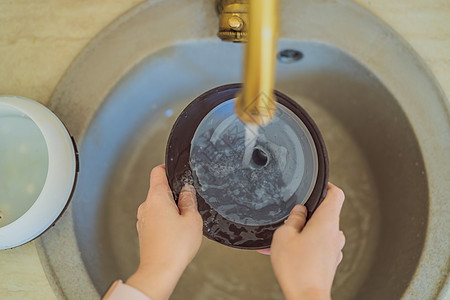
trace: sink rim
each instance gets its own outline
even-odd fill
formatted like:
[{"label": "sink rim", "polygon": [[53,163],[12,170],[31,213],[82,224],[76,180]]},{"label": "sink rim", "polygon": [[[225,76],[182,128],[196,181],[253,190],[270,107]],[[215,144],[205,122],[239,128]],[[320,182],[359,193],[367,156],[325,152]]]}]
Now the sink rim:
[{"label": "sink rim", "polygon": [[[449,260],[448,246],[449,242],[441,237],[448,236],[450,229],[439,225],[449,220],[440,204],[445,205],[450,193],[450,187],[444,180],[447,170],[443,169],[440,162],[450,160],[450,142],[446,135],[450,130],[450,104],[434,76],[423,61],[406,41],[396,33],[386,24],[364,8],[350,1],[340,0],[335,2],[314,3],[307,1],[289,2],[290,12],[284,9],[283,14],[283,26],[280,34],[283,38],[301,40],[295,36],[301,36],[303,40],[325,42],[319,38],[327,35],[327,43],[348,53],[374,73],[397,100],[408,118],[413,117],[416,121],[410,123],[416,135],[427,171],[429,186],[430,201],[427,234],[420,263],[403,297],[410,298],[423,294],[426,289],[418,278],[437,273],[438,267]],[[203,10],[198,23],[184,30],[172,30],[167,36],[152,40],[153,51],[144,53],[140,51],[132,58],[119,58],[113,72],[99,84],[103,86],[102,94],[92,95],[96,91],[82,90],[82,83],[88,76],[83,75],[83,66],[96,59],[114,57],[115,47],[109,47],[112,53],[99,53],[103,45],[118,45],[118,40],[108,38],[115,33],[126,34],[127,29],[144,17],[150,8],[157,10],[169,7],[175,1],[168,0],[160,2],[153,1],[139,5],[115,21],[90,42],[71,65],[59,83],[53,94],[49,105],[54,112],[66,116],[63,120],[77,140],[82,144],[84,131],[110,89],[134,64],[140,61],[146,56],[165,46],[185,40],[200,38],[215,39],[216,19],[214,8],[205,0],[195,1],[185,0],[186,5],[180,13],[185,10],[197,12]],[[51,236],[72,235],[75,239],[72,220],[72,205],[53,229],[37,241],[38,251],[47,276],[60,297],[64,294],[57,280],[58,271],[51,266],[46,247],[58,245],[50,242]],[[344,17],[348,20],[363,18],[368,23],[365,28],[358,28],[337,22]],[[444,297],[450,286],[448,275],[441,276],[443,282],[437,291]],[[348,33],[346,37],[330,35],[325,29],[332,24],[336,30]],[[429,132],[435,132],[435,138],[440,138],[441,144],[428,144],[425,138]],[[367,41],[353,48],[349,39]],[[372,57],[383,57],[390,65],[381,64]],[[78,250],[74,239],[70,244],[71,250],[75,255]],[[308,31],[302,24],[317,25],[315,30]],[[329,19],[321,19],[319,23],[313,16],[328,15]],[[405,85],[399,78],[403,76],[413,84]],[[427,98],[435,105],[427,105],[420,100]],[[85,99],[94,99],[98,101],[92,110],[92,103]],[[70,117],[69,109],[79,118]],[[62,97],[66,99],[65,104],[60,106]],[[397,76],[391,73],[391,69],[398,71]],[[91,283],[86,277],[86,287]],[[295,11],[296,17],[291,16]]]}]

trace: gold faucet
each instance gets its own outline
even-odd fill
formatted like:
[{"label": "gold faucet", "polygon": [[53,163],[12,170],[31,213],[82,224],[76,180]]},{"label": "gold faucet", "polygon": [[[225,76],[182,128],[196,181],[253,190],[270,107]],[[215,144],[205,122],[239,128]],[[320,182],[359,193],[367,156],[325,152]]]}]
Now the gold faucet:
[{"label": "gold faucet", "polygon": [[262,126],[270,122],[276,111],[276,99],[273,92],[275,72],[275,52],[277,43],[278,29],[278,14],[279,0],[218,0],[217,5],[219,16],[219,30],[218,35],[223,41],[243,42],[247,42],[245,53],[243,79],[243,90],[237,97],[235,107],[235,111],[239,118],[247,124],[254,124]]}]

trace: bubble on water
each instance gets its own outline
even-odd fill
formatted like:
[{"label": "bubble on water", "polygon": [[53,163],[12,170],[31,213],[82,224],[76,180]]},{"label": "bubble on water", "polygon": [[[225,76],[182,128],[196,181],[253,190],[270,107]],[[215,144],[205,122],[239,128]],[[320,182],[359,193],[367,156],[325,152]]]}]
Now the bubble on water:
[{"label": "bubble on water", "polygon": [[193,179],[192,172],[189,170],[187,171],[182,175],[181,180],[183,187],[185,184],[189,184],[193,185],[194,181]]}]

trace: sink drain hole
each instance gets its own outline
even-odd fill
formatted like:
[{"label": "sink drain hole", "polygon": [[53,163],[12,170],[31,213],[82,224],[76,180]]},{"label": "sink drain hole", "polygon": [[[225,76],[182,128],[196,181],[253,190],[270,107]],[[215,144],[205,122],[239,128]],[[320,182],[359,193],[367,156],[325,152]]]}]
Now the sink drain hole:
[{"label": "sink drain hole", "polygon": [[303,54],[303,53],[297,50],[291,49],[286,49],[281,51],[280,51],[277,56],[279,61],[283,63],[293,63],[298,61],[302,59],[304,55]]}]

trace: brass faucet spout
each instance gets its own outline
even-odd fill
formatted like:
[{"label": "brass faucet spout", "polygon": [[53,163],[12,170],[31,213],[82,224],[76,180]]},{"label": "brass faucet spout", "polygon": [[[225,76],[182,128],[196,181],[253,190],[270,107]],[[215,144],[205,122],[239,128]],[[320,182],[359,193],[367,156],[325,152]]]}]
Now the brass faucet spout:
[{"label": "brass faucet spout", "polygon": [[275,98],[273,93],[275,72],[275,54],[277,42],[278,12],[278,0],[250,0],[249,11],[248,41],[245,52],[243,79],[243,87],[242,94],[238,96],[235,109],[236,113],[243,122],[250,124],[264,125],[270,122],[276,111]]},{"label": "brass faucet spout", "polygon": [[[248,33],[247,35],[240,34],[239,37],[246,36],[248,42],[245,51],[243,79],[243,89],[237,99],[235,109],[236,113],[243,122],[250,124],[264,125],[270,122],[276,111],[276,99],[273,92],[274,87],[275,67],[275,54],[277,42],[278,30],[278,20],[279,0],[248,0],[248,24],[242,24],[238,21],[244,19],[237,13],[228,15],[228,24],[230,24],[230,30],[237,30],[236,28],[246,28]],[[246,5],[245,1],[234,1]],[[233,29],[233,24],[237,24],[235,29]],[[222,23],[225,22],[222,18]]]}]

